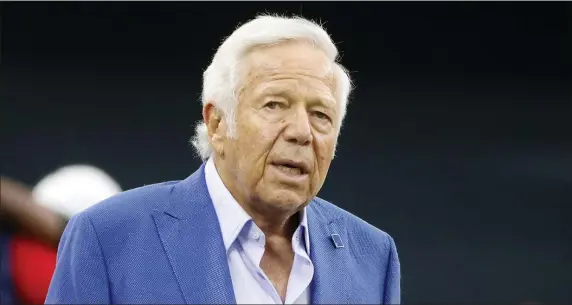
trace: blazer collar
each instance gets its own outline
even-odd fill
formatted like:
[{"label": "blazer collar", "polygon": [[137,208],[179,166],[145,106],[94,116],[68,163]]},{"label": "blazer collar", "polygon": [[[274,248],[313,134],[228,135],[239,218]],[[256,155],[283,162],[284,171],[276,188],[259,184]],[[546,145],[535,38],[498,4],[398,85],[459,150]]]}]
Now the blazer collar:
[{"label": "blazer collar", "polygon": [[160,238],[183,295],[186,304],[236,304],[235,297],[224,245],[217,217],[205,183],[204,164],[196,172],[173,187],[170,198],[170,203],[164,211],[155,211],[153,215]]},{"label": "blazer collar", "polygon": [[343,303],[347,304],[352,303],[351,291],[355,291],[349,266],[351,259],[350,246],[345,221],[342,215],[336,211],[330,206],[326,206],[318,199],[314,199],[308,207],[308,217],[310,237],[310,242],[313,248],[310,256],[315,268],[315,272],[311,287],[311,304],[338,304]]},{"label": "blazer collar", "polygon": [[[226,304],[236,303],[220,225],[207,187],[204,173],[205,163],[198,170],[186,179],[176,184],[171,191],[170,203],[163,211],[155,210],[153,215],[160,238],[181,289],[186,303],[203,304],[211,303]],[[326,206],[318,199],[314,199],[306,209],[309,238],[312,249],[310,256],[315,267],[315,272],[311,287],[311,303],[349,303],[351,299],[352,283],[352,276],[347,264],[351,259],[349,240],[344,219],[339,212],[330,206]]]}]

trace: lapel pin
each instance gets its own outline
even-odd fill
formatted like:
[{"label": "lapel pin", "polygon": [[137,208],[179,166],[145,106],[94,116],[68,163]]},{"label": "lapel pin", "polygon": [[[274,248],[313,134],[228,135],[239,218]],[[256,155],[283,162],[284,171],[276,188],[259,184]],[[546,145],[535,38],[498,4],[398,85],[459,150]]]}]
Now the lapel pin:
[{"label": "lapel pin", "polygon": [[331,238],[336,248],[343,248],[345,247],[339,234],[331,234]]}]

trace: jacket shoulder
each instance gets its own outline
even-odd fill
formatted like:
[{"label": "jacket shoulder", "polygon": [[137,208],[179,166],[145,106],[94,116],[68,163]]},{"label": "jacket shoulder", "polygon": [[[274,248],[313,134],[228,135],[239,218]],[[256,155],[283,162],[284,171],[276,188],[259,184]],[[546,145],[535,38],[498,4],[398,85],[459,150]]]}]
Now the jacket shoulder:
[{"label": "jacket shoulder", "polygon": [[362,245],[368,245],[368,251],[373,250],[369,247],[373,247],[378,251],[384,253],[388,253],[394,245],[394,241],[391,235],[369,223],[361,218],[345,210],[326,200],[316,197],[314,200],[321,210],[326,212],[330,218],[334,218],[343,219],[348,231],[352,238]]},{"label": "jacket shoulder", "polygon": [[162,209],[169,204],[170,194],[173,188],[179,181],[166,182],[148,185],[122,192],[104,200],[101,202],[80,213],[90,219],[96,229],[115,230],[126,230],[150,219],[151,213],[155,210]]}]

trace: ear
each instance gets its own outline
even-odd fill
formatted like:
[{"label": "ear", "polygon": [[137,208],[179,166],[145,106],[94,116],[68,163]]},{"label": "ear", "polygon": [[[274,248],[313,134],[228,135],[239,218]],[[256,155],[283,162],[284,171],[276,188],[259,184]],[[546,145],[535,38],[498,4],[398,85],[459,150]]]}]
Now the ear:
[{"label": "ear", "polygon": [[209,139],[211,146],[216,154],[223,156],[224,140],[226,138],[226,134],[227,128],[226,123],[222,114],[213,104],[209,102],[203,106],[203,119],[207,127]]}]

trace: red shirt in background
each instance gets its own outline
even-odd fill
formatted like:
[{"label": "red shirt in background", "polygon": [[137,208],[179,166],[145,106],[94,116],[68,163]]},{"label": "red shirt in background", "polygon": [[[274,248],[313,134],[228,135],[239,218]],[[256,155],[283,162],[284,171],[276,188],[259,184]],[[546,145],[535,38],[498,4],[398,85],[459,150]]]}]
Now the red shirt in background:
[{"label": "red shirt in background", "polygon": [[23,303],[32,304],[43,304],[45,300],[49,286],[56,264],[57,249],[53,248],[31,238],[23,236],[13,235],[8,246],[10,253],[11,267],[11,271],[16,298]]}]

